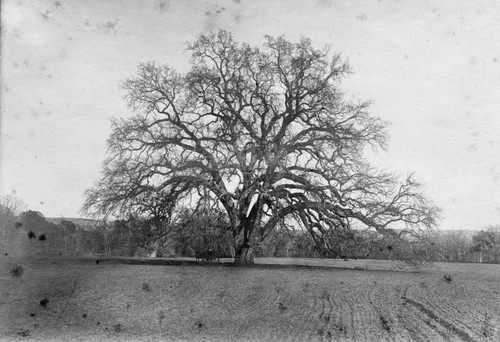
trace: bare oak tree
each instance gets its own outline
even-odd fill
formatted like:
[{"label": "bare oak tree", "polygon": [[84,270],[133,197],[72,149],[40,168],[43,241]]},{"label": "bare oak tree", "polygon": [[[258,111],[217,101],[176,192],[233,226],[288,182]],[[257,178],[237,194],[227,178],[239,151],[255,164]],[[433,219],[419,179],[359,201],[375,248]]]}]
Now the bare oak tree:
[{"label": "bare oak tree", "polygon": [[111,157],[107,160],[102,180],[88,192],[84,210],[103,214],[126,209],[138,198],[161,192],[176,203],[201,200],[210,201],[224,209],[227,213],[234,242],[236,265],[253,263],[253,250],[268,237],[278,224],[306,228],[318,242],[328,243],[323,237],[334,231],[348,231],[355,226],[401,236],[432,228],[439,212],[421,193],[419,185],[410,177],[400,183],[392,174],[375,170],[363,158],[364,148],[385,148],[387,135],[385,122],[368,114],[368,102],[350,103],[339,89],[340,82],[351,70],[339,55],[331,55],[328,48],[315,49],[305,37],[295,44],[283,38],[267,36],[261,49],[236,42],[228,32],[220,31],[215,34],[201,35],[188,48],[192,54],[190,71],[182,75],[166,65],[152,63],[140,64],[138,75],[123,84],[129,105],[138,115],[125,120],[114,120],[109,144]]},{"label": "bare oak tree", "polygon": [[7,249],[15,250],[17,246],[12,246],[16,244],[16,238],[20,229],[19,223],[18,221],[20,212],[26,209],[26,205],[22,201],[13,195],[7,195],[5,196],[0,196],[0,247],[3,251],[4,248]]}]

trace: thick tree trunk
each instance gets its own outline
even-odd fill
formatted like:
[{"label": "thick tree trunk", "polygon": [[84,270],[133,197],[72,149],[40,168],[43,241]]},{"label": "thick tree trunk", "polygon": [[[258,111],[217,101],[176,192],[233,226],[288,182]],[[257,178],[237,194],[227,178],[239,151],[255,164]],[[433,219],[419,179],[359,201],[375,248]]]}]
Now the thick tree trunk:
[{"label": "thick tree trunk", "polygon": [[251,196],[246,199],[246,204],[239,213],[240,219],[240,227],[236,230],[242,234],[242,239],[235,243],[235,265],[254,265],[254,253],[256,246],[252,244],[252,237],[255,233],[256,225],[255,223],[260,221],[260,216],[258,212],[262,210],[261,197],[260,194],[249,211],[251,200]]},{"label": "thick tree trunk", "polygon": [[243,245],[239,247],[238,247],[235,252],[235,257],[234,264],[237,265],[253,265],[254,263],[254,249],[251,247],[247,245]]}]

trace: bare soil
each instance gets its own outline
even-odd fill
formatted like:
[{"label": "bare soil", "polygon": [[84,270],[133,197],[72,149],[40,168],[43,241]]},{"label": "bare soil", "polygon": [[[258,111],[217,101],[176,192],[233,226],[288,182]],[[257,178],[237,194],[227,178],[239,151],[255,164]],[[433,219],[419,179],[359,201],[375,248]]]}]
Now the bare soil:
[{"label": "bare soil", "polygon": [[[147,259],[103,259],[97,264],[95,259],[17,259],[4,256],[0,266],[0,340],[59,341],[175,341],[179,340],[190,341],[500,341],[500,265],[456,264],[439,263],[430,268],[415,270],[410,268],[403,270],[390,261],[358,260],[279,259],[258,259],[255,267],[238,268],[223,264],[196,264],[190,259],[163,260],[163,265],[147,265]],[[9,265],[18,263],[25,269],[21,277],[13,277],[9,272]]]}]

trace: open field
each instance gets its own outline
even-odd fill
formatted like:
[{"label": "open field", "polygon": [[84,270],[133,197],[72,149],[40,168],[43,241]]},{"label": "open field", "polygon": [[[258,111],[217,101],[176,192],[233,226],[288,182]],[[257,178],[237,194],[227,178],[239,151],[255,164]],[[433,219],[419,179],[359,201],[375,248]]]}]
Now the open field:
[{"label": "open field", "polygon": [[[123,264],[124,260],[103,260],[97,265],[93,259],[76,259],[16,260],[2,255],[0,274],[0,340],[42,340],[121,341],[125,340],[144,341],[182,340],[189,341],[460,341],[500,341],[500,265],[456,264],[441,263],[420,272],[401,272],[389,261],[361,260],[256,259],[262,265],[249,268],[236,268],[225,265],[196,266],[190,265],[168,266]],[[17,262],[24,266],[24,274],[19,278],[11,277],[7,264]],[[314,266],[306,267],[267,265],[291,263]],[[48,300],[45,308],[40,305],[43,298]],[[18,333],[29,331],[29,336],[23,337]]]}]

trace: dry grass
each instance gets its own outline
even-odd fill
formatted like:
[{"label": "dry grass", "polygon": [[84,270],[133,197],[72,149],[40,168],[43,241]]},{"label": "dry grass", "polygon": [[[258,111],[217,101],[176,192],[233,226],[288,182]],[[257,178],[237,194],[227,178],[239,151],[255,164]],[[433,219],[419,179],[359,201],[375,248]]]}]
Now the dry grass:
[{"label": "dry grass", "polygon": [[[93,260],[61,259],[57,260],[11,260],[23,265],[26,270],[20,279],[10,276],[5,259],[0,270],[0,338],[7,340],[54,341],[60,340],[111,341],[135,340],[140,341],[177,340],[232,341],[335,340],[366,341],[497,341],[500,337],[500,265],[438,264],[431,269],[416,273],[395,271],[392,263],[383,261],[293,260],[300,264],[318,267],[272,267],[236,268],[224,266],[160,266],[113,264],[104,260],[98,266]],[[288,263],[290,260],[266,260],[261,263]],[[453,276],[453,282],[444,281],[444,274]],[[45,297],[48,301],[44,308],[39,304]]]}]

